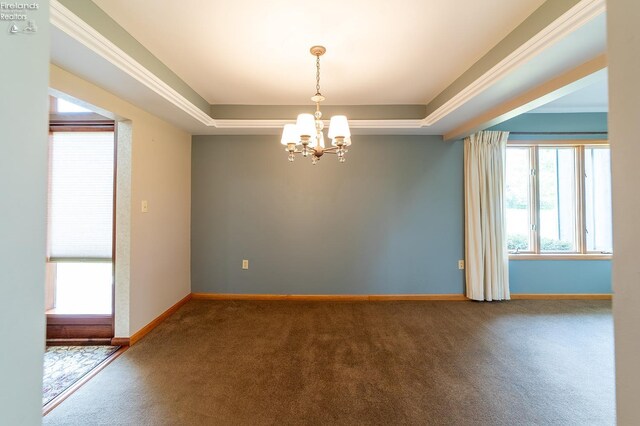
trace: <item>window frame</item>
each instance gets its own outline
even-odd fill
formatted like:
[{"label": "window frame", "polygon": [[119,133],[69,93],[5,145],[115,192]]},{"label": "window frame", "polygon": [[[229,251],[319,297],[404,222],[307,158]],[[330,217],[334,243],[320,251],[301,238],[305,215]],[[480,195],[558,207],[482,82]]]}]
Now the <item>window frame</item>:
[{"label": "window frame", "polygon": [[[531,207],[530,218],[530,231],[531,250],[527,251],[509,252],[509,260],[571,259],[578,260],[585,260],[612,259],[612,253],[605,253],[598,251],[588,251],[586,234],[585,163],[585,149],[593,146],[610,148],[609,141],[605,139],[592,140],[509,140],[506,148],[528,148],[530,161],[530,181],[529,202]],[[540,252],[540,234],[539,230],[540,220],[539,156],[539,147],[548,147],[552,148],[569,147],[575,149],[575,179],[576,203],[575,238],[576,250],[571,252]]]}]

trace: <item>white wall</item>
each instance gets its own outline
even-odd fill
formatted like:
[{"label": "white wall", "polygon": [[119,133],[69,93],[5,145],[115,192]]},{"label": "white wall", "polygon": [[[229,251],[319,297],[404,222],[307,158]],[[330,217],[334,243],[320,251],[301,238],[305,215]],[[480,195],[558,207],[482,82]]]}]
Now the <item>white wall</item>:
[{"label": "white wall", "polygon": [[[127,337],[139,330],[175,303],[190,293],[190,220],[191,190],[191,135],[102,89],[56,66],[51,64],[50,85],[54,89],[113,113],[122,118],[131,121],[130,152],[121,149],[118,160],[118,168],[130,167],[130,217],[123,219],[121,210],[117,215],[116,226],[130,231],[128,236],[119,235],[117,241],[122,244],[128,240],[129,254],[121,247],[117,249],[116,263],[121,265],[129,262],[128,278],[126,273],[117,274],[115,279],[130,279],[128,283],[116,283],[117,292],[116,299],[116,337]],[[126,190],[126,182],[119,182],[118,195],[120,200],[125,201],[122,191]],[[149,213],[141,213],[141,200],[148,200]],[[121,291],[128,292],[129,301],[128,312],[125,302],[127,295]],[[118,255],[129,256],[120,262]],[[118,177],[124,176],[119,169]],[[125,207],[122,203],[117,209]]]},{"label": "white wall", "polygon": [[41,0],[39,11],[29,12],[39,28],[36,34],[10,35],[7,30],[10,22],[0,21],[0,51],[2,55],[0,77],[0,297],[2,303],[0,310],[0,418],[0,425],[35,425],[41,423],[42,407],[42,373],[45,332],[44,303],[46,199],[47,179],[48,121],[47,66],[49,59],[48,2]]},{"label": "white wall", "polygon": [[640,208],[640,170],[638,163],[640,156],[640,56],[637,51],[640,44],[640,3],[636,0],[608,0],[607,10],[609,75],[609,136],[611,140],[614,241],[614,252],[612,273],[614,296],[613,301],[615,333],[617,410],[618,425],[640,425],[640,369],[638,364],[640,359],[640,226],[638,219]]}]

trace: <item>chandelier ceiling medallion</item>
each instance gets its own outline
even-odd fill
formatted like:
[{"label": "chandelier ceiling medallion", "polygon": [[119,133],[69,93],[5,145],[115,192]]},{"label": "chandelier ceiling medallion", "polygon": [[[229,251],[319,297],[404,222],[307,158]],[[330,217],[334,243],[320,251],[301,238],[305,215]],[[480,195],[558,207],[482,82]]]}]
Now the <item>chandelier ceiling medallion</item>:
[{"label": "chandelier ceiling medallion", "polygon": [[324,154],[336,154],[340,162],[344,164],[347,147],[351,145],[350,132],[347,118],[343,115],[338,115],[331,117],[328,133],[328,138],[332,140],[331,147],[326,148],[323,131],[324,125],[320,108],[320,103],[326,99],[320,92],[320,58],[327,50],[322,46],[313,46],[310,50],[311,54],[316,56],[316,94],[310,98],[317,105],[315,114],[302,113],[297,116],[296,124],[288,124],[284,126],[281,143],[286,146],[285,150],[289,153],[288,158],[290,162],[294,162],[296,153],[306,157],[311,156],[312,164],[316,164]]}]

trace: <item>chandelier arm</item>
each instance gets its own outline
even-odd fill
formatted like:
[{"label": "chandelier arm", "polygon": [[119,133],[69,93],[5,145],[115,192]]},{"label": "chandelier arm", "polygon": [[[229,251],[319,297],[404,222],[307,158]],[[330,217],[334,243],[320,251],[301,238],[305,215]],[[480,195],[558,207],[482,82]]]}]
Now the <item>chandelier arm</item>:
[{"label": "chandelier arm", "polygon": [[338,147],[337,146],[334,146],[326,148],[325,147],[324,151],[327,152],[333,153],[338,150]]}]

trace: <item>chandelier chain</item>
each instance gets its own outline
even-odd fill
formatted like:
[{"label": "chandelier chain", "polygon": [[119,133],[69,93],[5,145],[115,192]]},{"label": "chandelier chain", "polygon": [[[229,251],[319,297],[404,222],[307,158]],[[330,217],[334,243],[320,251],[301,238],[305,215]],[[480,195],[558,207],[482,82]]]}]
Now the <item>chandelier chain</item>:
[{"label": "chandelier chain", "polygon": [[318,54],[316,57],[316,66],[317,70],[316,79],[316,95],[321,95],[320,92],[320,57]]}]

